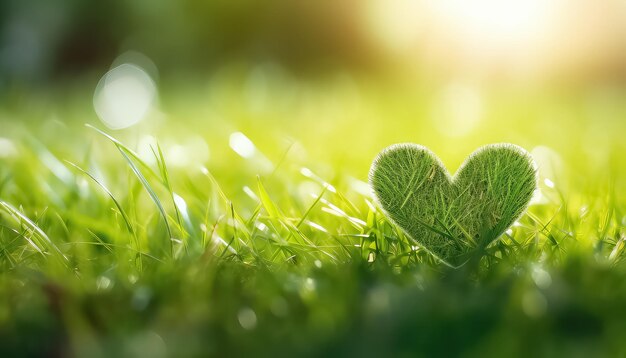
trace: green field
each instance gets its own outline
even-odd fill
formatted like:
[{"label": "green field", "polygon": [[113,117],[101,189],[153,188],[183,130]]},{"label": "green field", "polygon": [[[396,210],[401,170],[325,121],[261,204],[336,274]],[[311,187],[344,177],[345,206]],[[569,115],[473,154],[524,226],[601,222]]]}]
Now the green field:
[{"label": "green field", "polygon": [[[106,129],[92,110],[90,86],[43,90],[41,95],[15,90],[2,98],[0,113],[0,356],[160,357],[211,356],[501,356],[626,356],[623,334],[626,328],[626,265],[624,249],[626,218],[626,121],[626,94],[611,88],[536,91],[524,88],[495,89],[479,87],[481,119],[463,133],[455,133],[455,123],[436,122],[451,116],[440,107],[469,112],[474,104],[442,103],[442,87],[385,82],[339,74],[311,81],[268,75],[259,87],[242,71],[230,71],[200,86],[163,85],[158,109],[135,127],[117,131]],[[438,262],[387,220],[375,203],[366,179],[372,160],[383,147],[400,141],[427,145],[453,172],[468,155],[484,143],[511,142],[530,150],[539,167],[539,190],[528,211],[502,238],[488,247],[482,260],[453,269]]]}]

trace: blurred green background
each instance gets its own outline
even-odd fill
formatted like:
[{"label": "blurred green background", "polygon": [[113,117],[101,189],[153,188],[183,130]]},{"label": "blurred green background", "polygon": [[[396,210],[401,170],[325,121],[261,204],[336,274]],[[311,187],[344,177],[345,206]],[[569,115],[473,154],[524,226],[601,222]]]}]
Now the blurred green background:
[{"label": "blurred green background", "polygon": [[[311,1],[274,0],[262,2],[240,0],[236,1],[83,2],[79,1],[3,1],[1,5],[0,68],[1,117],[6,134],[30,122],[35,126],[56,121],[82,133],[84,123],[108,127],[133,148],[148,147],[157,137],[180,165],[230,165],[239,156],[228,148],[230,135],[241,131],[273,161],[278,161],[291,145],[312,162],[325,163],[364,181],[370,161],[382,147],[397,142],[417,142],[431,147],[453,171],[466,155],[482,144],[509,141],[531,150],[539,146],[545,155],[573,172],[582,170],[613,175],[623,171],[623,165],[611,165],[623,148],[626,66],[626,11],[622,1],[591,2],[491,0],[430,2],[425,0]],[[588,175],[570,176],[569,172],[560,179],[587,180]],[[61,147],[55,135],[44,144]],[[4,134],[7,149],[14,138]],[[186,149],[180,141],[191,141]]]},{"label": "blurred green background", "polygon": [[[415,141],[431,146],[454,168],[476,145],[496,141],[513,141],[528,148],[545,143],[567,156],[570,145],[584,146],[589,155],[607,158],[598,146],[611,145],[613,134],[622,121],[626,72],[625,9],[622,1],[568,3],[563,1],[424,1],[412,0],[374,1],[210,1],[151,2],[8,1],[0,4],[0,89],[5,124],[55,117],[61,121],[99,124],[99,118],[112,129],[123,129],[141,121],[143,134],[171,124],[181,130],[223,130],[227,135],[239,128],[263,142],[265,128],[278,128],[287,137],[296,138],[321,161],[337,160],[363,174],[371,157],[383,146],[398,141]],[[136,66],[111,74],[122,83],[106,89],[107,71],[125,64]],[[564,126],[575,129],[571,135],[558,135]],[[281,152],[284,148],[269,145],[267,150]]]},{"label": "blurred green background", "polygon": [[[621,1],[567,3],[563,1],[456,1],[431,2],[415,0],[369,1],[153,1],[147,2],[9,1],[0,4],[0,85],[3,121],[7,131],[27,121],[41,122],[53,118],[62,122],[100,124],[99,119],[114,130],[132,127],[120,134],[137,144],[139,135],[166,131],[182,139],[190,133],[202,134],[198,140],[215,161],[233,154],[223,142],[232,132],[241,131],[276,159],[285,151],[284,142],[302,144],[314,161],[335,163],[363,179],[371,158],[386,144],[408,141],[426,144],[441,155],[452,171],[477,145],[508,140],[528,148],[547,145],[573,166],[587,160],[591,166],[607,166],[612,154],[620,149],[626,75],[626,11]],[[107,89],[107,71],[129,63],[110,76],[120,81]]]}]

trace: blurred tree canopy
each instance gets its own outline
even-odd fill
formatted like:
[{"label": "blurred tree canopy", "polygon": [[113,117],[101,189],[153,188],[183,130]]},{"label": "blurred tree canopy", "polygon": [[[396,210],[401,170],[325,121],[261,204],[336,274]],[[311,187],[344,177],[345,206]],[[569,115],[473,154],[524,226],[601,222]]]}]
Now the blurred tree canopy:
[{"label": "blurred tree canopy", "polygon": [[134,50],[144,53],[154,61],[164,74],[206,71],[228,61],[274,61],[295,71],[305,71],[328,66],[365,67],[373,65],[376,49],[369,42],[355,15],[356,0],[340,1],[272,0],[260,2],[252,0],[229,0],[207,1],[192,0],[174,1],[124,0],[96,1],[66,0],[5,0],[0,3],[0,78],[27,83],[40,83],[60,77],[107,68],[116,56],[127,50]]}]

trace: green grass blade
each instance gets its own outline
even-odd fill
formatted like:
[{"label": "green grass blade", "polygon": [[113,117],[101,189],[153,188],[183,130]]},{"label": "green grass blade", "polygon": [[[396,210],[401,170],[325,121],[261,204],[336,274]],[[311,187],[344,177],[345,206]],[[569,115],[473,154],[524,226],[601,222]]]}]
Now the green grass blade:
[{"label": "green grass blade", "polygon": [[[44,241],[53,251],[57,253],[56,257],[58,257],[67,267],[68,259],[61,251],[58,247],[38,225],[30,219],[24,214],[8,203],[4,201],[0,201],[0,208],[4,209],[5,212],[12,216],[23,225],[24,225],[33,233],[40,239]],[[31,242],[38,252],[43,253],[43,250],[37,245]]]}]

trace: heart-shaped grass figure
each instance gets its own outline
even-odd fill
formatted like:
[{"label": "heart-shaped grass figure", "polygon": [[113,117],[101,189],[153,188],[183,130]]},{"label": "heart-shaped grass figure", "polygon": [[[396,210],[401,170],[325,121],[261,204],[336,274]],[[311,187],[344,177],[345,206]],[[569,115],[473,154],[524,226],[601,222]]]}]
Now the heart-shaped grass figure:
[{"label": "heart-shaped grass figure", "polygon": [[440,160],[428,148],[415,144],[397,144],[384,149],[374,161],[369,174],[369,179],[379,203],[389,218],[422,247],[448,265],[457,267],[465,263],[477,249],[483,249],[503,234],[525,211],[537,186],[537,176],[535,166],[530,154],[520,147],[510,144],[493,144],[479,148],[465,161],[452,178]]}]

